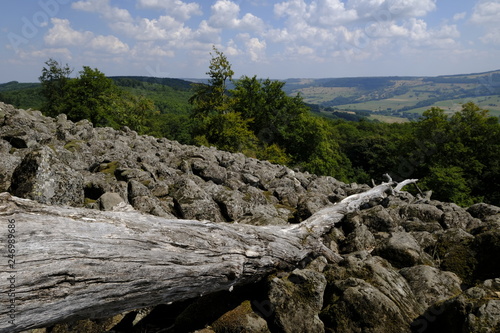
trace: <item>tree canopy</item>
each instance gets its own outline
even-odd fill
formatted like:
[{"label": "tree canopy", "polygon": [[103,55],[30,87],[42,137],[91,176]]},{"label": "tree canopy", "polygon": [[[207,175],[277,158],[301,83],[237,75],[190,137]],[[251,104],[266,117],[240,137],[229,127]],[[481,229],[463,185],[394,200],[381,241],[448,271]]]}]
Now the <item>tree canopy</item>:
[{"label": "tree canopy", "polygon": [[171,91],[148,86],[148,96],[154,96],[154,101],[143,94],[139,88],[144,83],[128,80],[127,90],[119,87],[99,70],[84,66],[75,79],[70,77],[73,69],[50,58],[40,75],[41,92],[45,99],[42,111],[51,117],[65,112],[72,121],[88,119],[98,126],[129,127],[140,133],[166,137],[190,144],[202,144],[233,152],[242,152],[250,156],[294,167],[321,175],[333,176],[343,181],[365,183],[380,182],[382,174],[389,173],[394,179],[419,178],[421,190],[432,190],[434,198],[466,206],[479,201],[500,205],[500,120],[471,102],[465,103],[460,111],[453,114],[432,106],[417,121],[401,124],[387,124],[368,121],[364,119],[353,121],[326,119],[312,112],[299,95],[291,96],[284,91],[284,82],[245,76],[235,79],[230,62],[222,52],[214,48],[210,60],[207,83],[193,85],[190,111],[183,106],[177,111],[174,100],[166,110],[163,105],[172,95]]}]

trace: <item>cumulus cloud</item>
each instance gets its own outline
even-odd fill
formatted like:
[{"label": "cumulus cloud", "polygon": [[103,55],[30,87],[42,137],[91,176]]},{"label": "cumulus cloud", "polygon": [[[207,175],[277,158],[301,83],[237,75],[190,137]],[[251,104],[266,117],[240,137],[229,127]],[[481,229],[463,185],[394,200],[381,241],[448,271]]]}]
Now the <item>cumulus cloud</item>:
[{"label": "cumulus cloud", "polygon": [[500,38],[499,36],[500,30],[498,27],[498,22],[500,22],[500,0],[483,0],[478,2],[474,8],[470,21],[471,22],[479,26],[483,26],[486,31],[480,39],[484,44],[500,45]]},{"label": "cumulus cloud", "polygon": [[350,9],[346,9],[343,2],[339,0],[324,0],[312,1],[309,3],[303,0],[290,0],[279,3],[274,6],[274,12],[279,17],[286,17],[290,24],[295,24],[305,22],[309,24],[327,26],[342,24],[350,22],[358,18],[356,10]]},{"label": "cumulus cloud", "polygon": [[259,18],[251,13],[247,13],[240,19],[240,8],[238,4],[228,0],[217,0],[215,4],[211,6],[212,13],[210,19],[208,20],[209,24],[216,28],[222,28],[237,29],[249,31],[261,31],[264,27],[264,22]]},{"label": "cumulus cloud", "polygon": [[48,32],[44,39],[47,44],[52,46],[56,45],[61,46],[70,46],[86,44],[92,39],[94,35],[92,32],[88,31],[80,32],[82,31],[77,31],[71,28],[69,20],[67,19],[52,18],[51,21],[53,26]]},{"label": "cumulus cloud", "polygon": [[467,14],[466,12],[460,12],[462,13],[458,13],[453,16],[453,20],[455,21],[459,21],[465,19],[465,18]]},{"label": "cumulus cloud", "polygon": [[78,10],[89,12],[93,12],[98,13],[107,20],[112,21],[125,21],[129,22],[133,20],[128,10],[116,7],[112,7],[109,2],[111,0],[85,0],[83,1],[77,1],[72,4],[72,8]]},{"label": "cumulus cloud", "polygon": [[245,42],[246,50],[251,60],[252,61],[256,62],[265,60],[265,54],[266,48],[267,46],[265,41],[254,37],[252,38],[246,37],[247,40]]},{"label": "cumulus cloud", "polygon": [[492,29],[491,31],[487,33],[482,37],[480,39],[483,43],[487,44],[500,45],[500,28],[495,28],[497,29]]},{"label": "cumulus cloud", "polygon": [[53,26],[44,37],[44,40],[47,45],[52,46],[66,47],[75,46],[90,49],[104,53],[118,54],[127,52],[129,49],[128,45],[124,43],[114,36],[104,36],[100,35],[96,36],[91,31],[77,31],[72,28],[68,19],[64,19],[52,18],[51,21]]},{"label": "cumulus cloud", "polygon": [[103,51],[107,53],[116,54],[125,53],[129,51],[128,45],[120,41],[117,37],[113,36],[105,36],[99,35],[101,36],[97,36],[90,41],[89,45],[90,49]]},{"label": "cumulus cloud", "polygon": [[194,2],[188,3],[178,0],[138,0],[137,3],[139,7],[143,8],[156,9],[160,9],[164,10],[170,16],[172,16],[181,20],[186,20],[196,15],[201,15],[202,13],[201,9],[199,4]]},{"label": "cumulus cloud", "polygon": [[472,16],[470,20],[472,23],[481,24],[479,25],[486,24],[491,24],[489,23],[498,24],[500,21],[500,0],[484,0],[478,2],[474,8]]}]

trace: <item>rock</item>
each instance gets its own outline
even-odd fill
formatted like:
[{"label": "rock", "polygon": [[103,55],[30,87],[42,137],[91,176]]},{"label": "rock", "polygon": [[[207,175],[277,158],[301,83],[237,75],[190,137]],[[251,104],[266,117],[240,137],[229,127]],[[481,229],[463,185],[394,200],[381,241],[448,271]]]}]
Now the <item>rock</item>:
[{"label": "rock", "polygon": [[448,299],[461,293],[461,280],[457,275],[451,272],[442,271],[436,268],[425,265],[419,265],[401,269],[399,272],[408,282],[412,290],[420,304],[427,308],[434,304]]},{"label": "rock", "polygon": [[215,222],[222,222],[224,219],[216,202],[199,186],[191,179],[185,178],[178,181],[174,186],[175,188],[172,194],[179,217],[184,219],[207,220]]},{"label": "rock", "polygon": [[361,251],[366,251],[370,252],[376,247],[377,243],[375,238],[366,225],[363,224],[358,227],[354,229],[354,231],[349,233],[341,243],[340,241],[340,253],[349,253]]},{"label": "rock", "polygon": [[409,284],[390,263],[382,258],[371,255],[364,251],[345,256],[345,260],[337,265],[333,265],[325,272],[328,282],[328,288],[325,294],[325,305],[321,313],[320,317],[328,328],[334,332],[395,332],[410,332],[410,324],[425,308],[417,300]]},{"label": "rock", "polygon": [[227,173],[226,169],[214,163],[211,163],[200,159],[196,159],[191,166],[193,174],[197,175],[207,181],[212,181],[216,184],[222,184],[226,181],[227,177]]},{"label": "rock", "polygon": [[20,163],[23,157],[18,153],[16,149],[11,146],[8,142],[4,140],[0,140],[0,154],[2,157],[0,160],[0,192],[4,192],[8,190],[11,185],[11,181],[13,173],[16,168]]},{"label": "rock", "polygon": [[325,332],[324,323],[320,320],[318,315],[323,305],[323,295],[326,285],[326,279],[322,274],[316,271],[308,269],[301,270],[297,269],[283,278],[274,277],[270,281],[269,299],[274,308],[273,321],[274,325],[282,332]]},{"label": "rock", "polygon": [[492,216],[499,215],[500,213],[500,207],[495,206],[484,203],[480,203],[470,206],[467,210],[467,212],[472,216],[479,219],[484,220]]},{"label": "rock", "polygon": [[382,206],[375,206],[375,207],[363,210],[359,213],[358,218],[362,220],[365,225],[373,232],[394,232],[398,230],[400,221],[399,222],[399,217],[396,217],[396,214],[391,214],[390,211]]},{"label": "rock", "polygon": [[59,163],[55,152],[51,149],[44,146],[27,154],[19,165],[13,172],[10,189],[10,192],[19,197],[30,199],[46,204],[59,205],[82,206],[84,197],[83,178],[81,174],[75,172],[66,165]]},{"label": "rock", "polygon": [[477,264],[477,267],[474,273],[476,280],[482,281],[495,278],[500,277],[500,229],[483,232],[475,237],[473,243],[471,244],[474,251]]},{"label": "rock", "polygon": [[475,281],[474,272],[477,265],[477,260],[472,245],[474,238],[475,237],[461,229],[449,229],[436,235],[438,239],[434,251],[440,269],[453,272],[459,276],[465,285],[472,285]]},{"label": "rock", "polygon": [[445,229],[456,228],[460,228],[464,230],[468,230],[479,227],[482,224],[480,220],[474,218],[464,209],[453,203],[442,203],[437,206],[444,212],[441,218],[441,224]]},{"label": "rock", "polygon": [[431,261],[423,251],[418,243],[411,234],[404,232],[396,232],[391,234],[389,238],[381,240],[373,253],[386,259],[394,266],[399,268],[408,267],[420,264],[426,263],[427,260]]},{"label": "rock", "polygon": [[120,196],[118,193],[113,193],[107,192],[102,195],[98,200],[99,207],[101,210],[108,211],[112,211],[114,207],[120,204],[120,203],[124,203],[124,200]]},{"label": "rock", "polygon": [[498,285],[488,287],[484,285],[471,288],[461,294],[442,303],[434,305],[412,323],[412,332],[472,332],[476,333],[489,332],[497,332],[500,327],[500,297]]},{"label": "rock", "polygon": [[[395,332],[421,331],[460,330],[475,332],[492,332],[499,327],[498,314],[500,263],[500,207],[480,203],[467,208],[401,193],[381,200],[371,200],[358,211],[348,215],[322,239],[327,247],[343,254],[344,262],[329,266],[323,257],[299,262],[296,267],[307,267],[286,273],[277,269],[276,277],[258,291],[272,299],[276,312],[266,298],[265,311],[258,310],[270,326],[252,312],[257,310],[253,297],[240,297],[227,303],[226,298],[210,295],[192,300],[189,312],[185,304],[167,308],[172,317],[158,331],[177,322],[179,331],[195,330],[215,323],[205,331],[218,332],[226,330],[241,331],[251,326],[257,331]],[[44,117],[39,111],[19,110],[0,102],[0,190],[53,205],[83,206],[96,209],[126,211],[135,209],[144,213],[166,217],[253,224],[260,226],[299,223],[327,205],[331,205],[349,195],[366,191],[367,185],[345,184],[331,177],[320,177],[238,154],[233,154],[212,148],[189,146],[165,139],[139,135],[129,129],[94,128],[89,121],[70,122],[64,114],[55,119]],[[58,329],[94,329],[96,323],[84,320],[80,323],[59,324]],[[222,322],[232,324],[216,326]]]},{"label": "rock", "polygon": [[442,219],[443,211],[433,205],[429,204],[419,203],[421,204],[412,204],[401,207],[400,214],[407,219],[413,218],[417,218],[419,220],[423,222],[435,222],[440,223]]},{"label": "rock", "polygon": [[253,311],[250,301],[245,301],[234,309],[226,313],[210,325],[214,332],[237,333],[243,332],[252,333],[270,333],[267,322]]}]

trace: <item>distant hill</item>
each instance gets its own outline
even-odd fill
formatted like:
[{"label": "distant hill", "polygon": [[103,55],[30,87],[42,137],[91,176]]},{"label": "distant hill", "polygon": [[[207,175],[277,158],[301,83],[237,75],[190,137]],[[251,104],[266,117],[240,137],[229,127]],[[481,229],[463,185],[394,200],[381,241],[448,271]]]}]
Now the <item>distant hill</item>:
[{"label": "distant hill", "polygon": [[[461,109],[461,104],[471,101],[488,110],[494,115],[500,115],[500,70],[480,73],[428,77],[400,76],[374,77],[354,77],[309,79],[299,78],[287,79],[284,88],[287,93],[294,95],[298,93],[302,96],[313,112],[327,117],[354,120],[364,117],[391,122],[417,118],[426,110],[433,106],[440,107],[451,113]],[[180,114],[188,114],[191,107],[188,101],[192,94],[191,88],[193,83],[206,82],[206,79],[157,78],[142,76],[112,76],[111,79],[119,86],[135,94],[147,97],[154,101],[161,113]],[[40,108],[43,102],[39,83],[21,83],[13,81],[0,85],[0,100],[20,108]]]},{"label": "distant hill", "polygon": [[388,116],[413,119],[417,117],[424,111],[433,106],[438,106],[451,113],[459,110],[462,104],[469,101],[473,101],[483,108],[488,109],[495,115],[500,115],[500,70],[481,73],[454,75],[447,75],[432,77],[370,77],[315,79],[287,79],[285,87],[288,93],[293,94],[300,93],[307,103],[318,104],[324,114],[331,114],[341,112],[366,112],[381,116]]},{"label": "distant hill", "polygon": [[[191,89],[192,82],[180,79],[170,78],[159,78],[139,76],[114,76],[110,78],[114,81],[116,85],[134,94],[147,97],[154,101],[161,113],[183,114],[187,114],[191,107],[188,100],[192,94]],[[18,108],[29,109],[40,109],[43,104],[43,97],[40,93],[41,89],[41,83],[20,83],[16,81],[12,81],[4,84],[0,84],[0,101],[13,105]]]}]

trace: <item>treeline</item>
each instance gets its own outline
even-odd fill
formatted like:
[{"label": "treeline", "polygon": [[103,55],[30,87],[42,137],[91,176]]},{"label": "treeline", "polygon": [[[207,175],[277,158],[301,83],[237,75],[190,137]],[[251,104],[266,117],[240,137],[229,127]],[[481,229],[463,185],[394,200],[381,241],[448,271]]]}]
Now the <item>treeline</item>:
[{"label": "treeline", "polygon": [[466,206],[479,201],[500,205],[500,120],[472,103],[465,104],[460,112],[450,115],[438,108],[431,108],[417,121],[400,124],[390,124],[370,122],[362,118],[355,121],[340,119],[328,119],[312,112],[299,95],[291,96],[285,93],[283,82],[244,76],[234,81],[231,65],[224,54],[214,49],[210,63],[207,84],[193,84],[191,91],[183,90],[189,97],[190,105],[180,102],[178,109],[160,83],[142,86],[145,82],[126,78],[113,81],[97,70],[85,67],[77,78],[69,79],[70,67],[60,65],[51,59],[47,62],[40,78],[45,102],[41,110],[52,117],[64,112],[72,120],[89,119],[97,126],[129,127],[141,133],[164,137],[187,144],[205,145],[283,164],[313,173],[332,176],[342,181],[362,183],[380,182],[383,174],[388,172],[394,179],[419,178],[420,191],[433,190],[433,198]]}]

